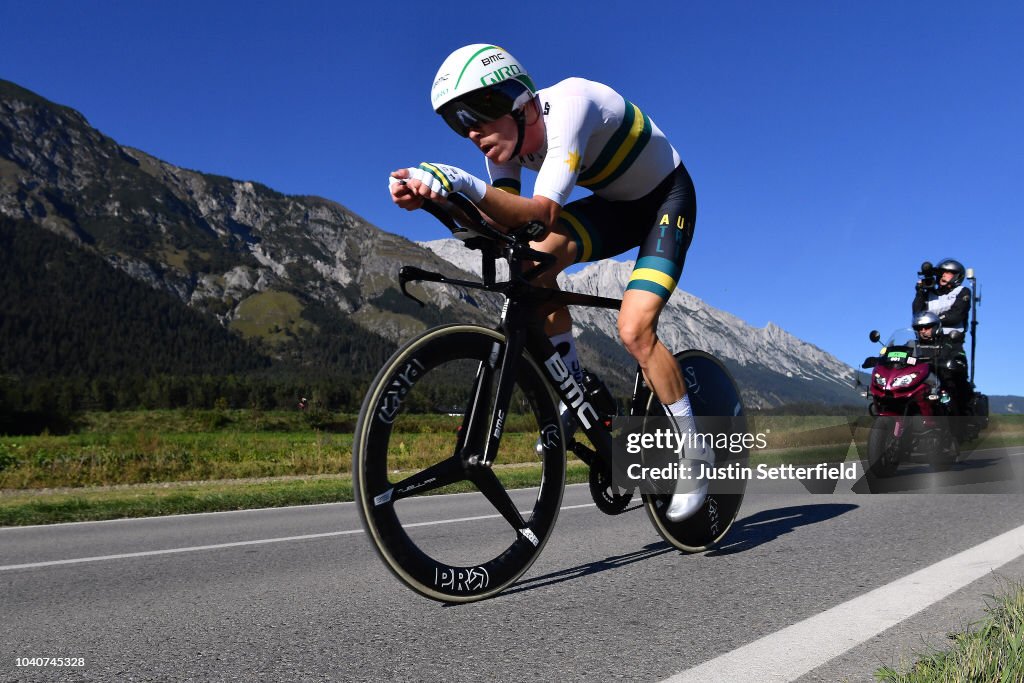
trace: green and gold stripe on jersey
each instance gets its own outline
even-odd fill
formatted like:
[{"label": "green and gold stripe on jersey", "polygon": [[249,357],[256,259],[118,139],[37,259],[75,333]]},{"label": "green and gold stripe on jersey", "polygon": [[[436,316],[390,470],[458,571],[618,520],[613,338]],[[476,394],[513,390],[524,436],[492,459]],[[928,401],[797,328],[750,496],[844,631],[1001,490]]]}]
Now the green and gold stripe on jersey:
[{"label": "green and gold stripe on jersey", "polygon": [[639,259],[636,263],[626,290],[637,289],[652,292],[667,301],[676,286],[681,270],[681,266],[673,261],[662,257],[654,256],[646,256]]},{"label": "green and gold stripe on jersey", "polygon": [[623,121],[590,167],[578,177],[577,184],[593,191],[597,191],[606,187],[622,176],[634,163],[650,140],[652,133],[652,125],[649,117],[626,99]]},{"label": "green and gold stripe on jersey", "polygon": [[577,246],[575,263],[588,262],[595,259],[595,255],[603,257],[602,246],[600,240],[600,233],[591,227],[589,219],[584,212],[574,213],[567,207],[560,212],[558,221],[568,226],[570,234]]}]

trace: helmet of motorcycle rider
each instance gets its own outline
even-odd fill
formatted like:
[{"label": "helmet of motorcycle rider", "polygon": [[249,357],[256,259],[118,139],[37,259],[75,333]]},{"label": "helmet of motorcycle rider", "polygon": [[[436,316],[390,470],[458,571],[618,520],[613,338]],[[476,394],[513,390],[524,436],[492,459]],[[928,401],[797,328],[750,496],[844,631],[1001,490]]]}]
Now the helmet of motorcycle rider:
[{"label": "helmet of motorcycle rider", "polygon": [[464,137],[468,137],[469,129],[481,123],[494,121],[506,115],[512,115],[518,126],[518,139],[515,154],[521,149],[525,127],[525,106],[535,98],[537,89],[525,68],[517,59],[501,47],[487,44],[471,44],[455,50],[444,60],[435,77],[431,90],[431,101],[433,108],[455,132]]},{"label": "helmet of motorcycle rider", "polygon": [[[957,287],[964,281],[965,275],[965,269],[962,263],[952,258],[946,258],[939,262],[933,269],[939,273],[939,286],[949,289]],[[953,277],[946,285],[942,285],[941,276],[945,272],[953,273]]]},{"label": "helmet of motorcycle rider", "polygon": [[914,315],[912,326],[919,341],[925,341],[932,342],[936,340],[941,331],[941,322],[938,316],[934,313],[930,311],[923,311]]}]

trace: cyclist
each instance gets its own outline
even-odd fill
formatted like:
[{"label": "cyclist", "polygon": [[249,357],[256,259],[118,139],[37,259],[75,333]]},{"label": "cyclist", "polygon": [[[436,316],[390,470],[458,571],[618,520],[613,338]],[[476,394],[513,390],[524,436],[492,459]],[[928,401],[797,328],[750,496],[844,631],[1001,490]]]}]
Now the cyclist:
[{"label": "cyclist", "polygon": [[[556,257],[556,265],[537,280],[539,285],[555,288],[557,274],[574,263],[598,261],[639,246],[639,254],[623,298],[618,320],[619,337],[641,368],[647,382],[684,434],[696,432],[685,384],[676,361],[656,335],[657,318],[678,282],[693,234],[696,212],[694,185],[676,150],[646,113],[604,84],[573,77],[539,90],[523,65],[502,47],[474,43],[452,52],[437,71],[431,91],[432,107],[457,134],[470,140],[485,156],[490,183],[454,166],[430,162],[394,171],[388,181],[393,202],[406,210],[421,208],[424,199],[441,200],[450,192],[462,192],[498,225],[515,226],[539,220],[549,231],[533,246]],[[568,310],[563,306],[547,315],[545,330],[582,386],[582,379]],[[689,517],[702,506],[707,490],[706,481],[694,492],[681,482],[666,514],[673,522]],[[521,195],[521,168],[538,172],[532,197]],[[687,456],[713,462],[715,453],[708,448],[687,451]],[[591,195],[569,202],[569,194],[576,185],[593,191]]]}]

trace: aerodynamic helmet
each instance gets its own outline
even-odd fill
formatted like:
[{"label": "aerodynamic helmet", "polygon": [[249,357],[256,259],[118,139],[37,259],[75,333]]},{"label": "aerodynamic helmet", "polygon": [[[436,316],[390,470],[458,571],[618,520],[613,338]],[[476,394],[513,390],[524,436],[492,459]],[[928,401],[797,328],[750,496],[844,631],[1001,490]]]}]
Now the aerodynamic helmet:
[{"label": "aerodynamic helmet", "polygon": [[536,87],[523,65],[513,56],[501,47],[487,44],[474,44],[460,48],[449,55],[438,70],[431,89],[431,103],[434,109],[456,133],[467,138],[470,128],[482,122],[493,121],[511,113],[519,125],[520,143],[523,135],[524,117],[522,110],[536,95]]}]

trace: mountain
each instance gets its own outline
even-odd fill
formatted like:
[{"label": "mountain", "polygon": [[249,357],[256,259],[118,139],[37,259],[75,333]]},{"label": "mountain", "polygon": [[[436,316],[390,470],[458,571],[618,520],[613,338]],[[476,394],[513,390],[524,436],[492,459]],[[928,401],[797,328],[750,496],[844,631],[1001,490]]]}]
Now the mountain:
[{"label": "mountain", "polygon": [[[4,238],[21,251],[7,250],[3,266],[11,278],[17,260],[24,283],[18,297],[0,298],[0,343],[10,349],[49,345],[62,338],[68,353],[0,353],[0,376],[15,377],[116,374],[126,372],[184,374],[227,372],[308,372],[361,387],[399,343],[431,325],[455,321],[493,324],[500,312],[500,298],[444,285],[413,285],[409,289],[428,304],[423,308],[402,295],[397,286],[398,268],[408,264],[461,279],[480,269],[479,256],[455,243],[427,248],[375,227],[337,202],[317,197],[284,195],[258,183],[184,169],[118,143],[90,126],[81,114],[0,79],[0,215]],[[698,347],[725,357],[752,405],[776,405],[797,399],[849,403],[857,397],[842,386],[853,372],[827,354],[772,325],[755,329],[683,292],[675,294],[662,320],[660,334],[673,348]],[[614,360],[611,380],[622,388],[630,383],[633,364],[614,336],[613,316],[607,311],[578,311],[576,320],[584,361],[595,367],[601,357]],[[568,288],[617,295],[623,290],[630,266],[607,261],[567,277]],[[29,279],[44,276],[53,268],[62,275],[46,283]],[[110,334],[134,341],[127,345],[112,344]],[[42,292],[61,299],[61,306],[49,305]],[[120,328],[107,318],[123,314]]]},{"label": "mountain", "polygon": [[[858,404],[864,401],[853,388],[855,376],[854,369],[815,346],[800,340],[770,322],[763,328],[753,327],[737,317],[710,306],[691,294],[677,288],[659,319],[658,336],[671,350],[702,349],[722,358],[734,375],[749,406],[766,407],[800,401]],[[598,369],[619,367],[636,368],[634,363],[617,340],[616,312],[604,309],[574,307],[572,311],[575,335],[598,353],[581,352],[584,364]],[[633,262],[608,260],[588,265],[575,273],[559,276],[561,289],[587,294],[617,297],[624,292],[633,268]],[[420,243],[461,269],[480,273],[479,257],[461,246],[458,240],[446,239]],[[507,278],[507,268],[498,274]]]},{"label": "mountain", "polygon": [[[399,266],[407,263],[457,276],[465,275],[408,240],[380,230],[337,203],[316,197],[286,196],[262,185],[179,168],[132,148],[122,146],[91,127],[79,112],[53,103],[10,82],[0,80],[0,218],[9,226],[35,226],[98,258],[88,268],[112,267],[243,337],[277,360],[352,365],[352,349],[373,349],[374,362],[361,363],[364,375],[384,361],[379,351],[390,350],[413,333],[446,319],[484,320],[498,303],[466,302],[464,293],[449,287],[411,288],[430,305],[423,309],[398,293],[396,283]],[[66,293],[88,308],[100,293],[71,290]],[[34,369],[8,359],[0,372],[21,375]],[[46,317],[46,310],[30,309],[26,314]],[[45,372],[61,372],[63,368],[48,367]]]},{"label": "mountain", "polygon": [[[182,169],[117,143],[91,128],[80,113],[51,103],[11,83],[0,80],[0,216],[31,221],[101,254],[112,264],[151,286],[174,293],[182,302],[216,316],[227,325],[239,319],[238,303],[265,292],[288,292],[305,303],[316,302],[354,317],[385,336],[396,337],[396,322],[378,314],[389,307],[377,305],[377,299],[393,289],[399,266],[405,262],[451,271],[450,267],[404,238],[380,230],[337,203],[316,197],[283,195],[257,183],[226,178]],[[443,289],[426,295],[441,310],[459,302],[459,294]]]},{"label": "mountain", "polygon": [[1019,415],[1024,413],[1024,396],[1008,395],[989,396],[990,412],[993,414],[1014,414]]}]

